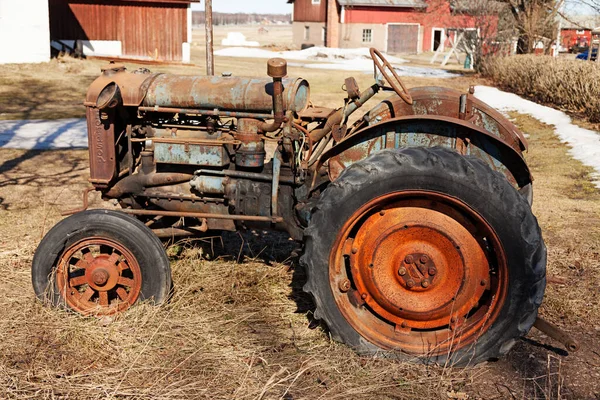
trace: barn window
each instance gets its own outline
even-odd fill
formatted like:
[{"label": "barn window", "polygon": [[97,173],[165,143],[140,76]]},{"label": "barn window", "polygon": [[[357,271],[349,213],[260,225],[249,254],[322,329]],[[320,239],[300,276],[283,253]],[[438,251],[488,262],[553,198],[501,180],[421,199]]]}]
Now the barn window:
[{"label": "barn window", "polygon": [[362,42],[364,43],[368,43],[372,42],[372,29],[363,29],[362,34]]},{"label": "barn window", "polygon": [[304,40],[309,40],[310,38],[310,28],[309,26],[305,26],[304,29]]},{"label": "barn window", "polygon": [[316,4],[317,5],[321,3],[321,1],[319,0],[312,0],[312,4]]}]

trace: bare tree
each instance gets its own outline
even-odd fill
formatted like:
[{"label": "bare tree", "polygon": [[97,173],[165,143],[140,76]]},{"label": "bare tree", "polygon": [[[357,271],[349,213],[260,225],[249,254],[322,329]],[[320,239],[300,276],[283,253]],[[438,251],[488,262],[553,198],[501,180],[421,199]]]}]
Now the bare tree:
[{"label": "bare tree", "polygon": [[551,45],[555,42],[558,31],[557,21],[565,0],[501,0],[507,6],[513,16],[518,37],[517,50],[518,53],[532,53],[540,42],[544,44],[545,53],[549,51]]}]

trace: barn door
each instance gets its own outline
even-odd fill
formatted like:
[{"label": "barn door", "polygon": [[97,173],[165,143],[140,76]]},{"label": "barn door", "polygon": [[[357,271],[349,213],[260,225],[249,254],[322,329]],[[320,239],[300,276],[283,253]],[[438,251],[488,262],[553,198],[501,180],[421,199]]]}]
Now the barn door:
[{"label": "barn door", "polygon": [[387,53],[418,53],[418,47],[419,25],[388,25],[388,44]]}]

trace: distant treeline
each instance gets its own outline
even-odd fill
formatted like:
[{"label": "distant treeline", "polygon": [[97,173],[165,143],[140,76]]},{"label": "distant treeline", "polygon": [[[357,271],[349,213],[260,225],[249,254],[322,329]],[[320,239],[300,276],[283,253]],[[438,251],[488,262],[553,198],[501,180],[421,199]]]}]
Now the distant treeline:
[{"label": "distant treeline", "polygon": [[[255,14],[233,13],[229,13],[213,12],[213,25],[237,25],[257,23],[291,23],[291,14]],[[193,11],[193,25],[203,25],[205,21],[205,11]]]}]

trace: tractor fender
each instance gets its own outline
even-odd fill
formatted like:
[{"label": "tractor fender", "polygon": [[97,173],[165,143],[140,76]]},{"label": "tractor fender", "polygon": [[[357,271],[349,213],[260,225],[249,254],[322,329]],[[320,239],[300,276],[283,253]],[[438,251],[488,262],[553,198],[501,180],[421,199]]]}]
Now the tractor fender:
[{"label": "tractor fender", "polygon": [[509,182],[518,189],[523,188],[532,182],[530,171],[520,151],[516,149],[500,137],[478,126],[466,121],[450,117],[435,115],[409,115],[383,121],[379,123],[359,130],[344,138],[321,156],[316,167],[317,172],[327,161],[330,181],[336,180],[344,169],[356,162],[366,158],[372,154],[385,149],[411,147],[430,147],[439,146],[453,149],[461,154],[474,156],[486,162],[492,169],[505,175]]},{"label": "tractor fender", "polygon": [[[527,150],[528,144],[523,134],[512,122],[499,112],[474,96],[475,89],[470,90],[469,93],[464,94],[454,89],[439,87],[419,87],[408,90],[414,102],[410,105],[401,100],[398,95],[393,95],[376,106],[368,113],[366,119],[360,127],[378,122],[402,116],[415,115],[436,115],[465,120],[499,137],[509,144],[516,150],[521,151]],[[461,101],[464,107],[461,111]]]}]

